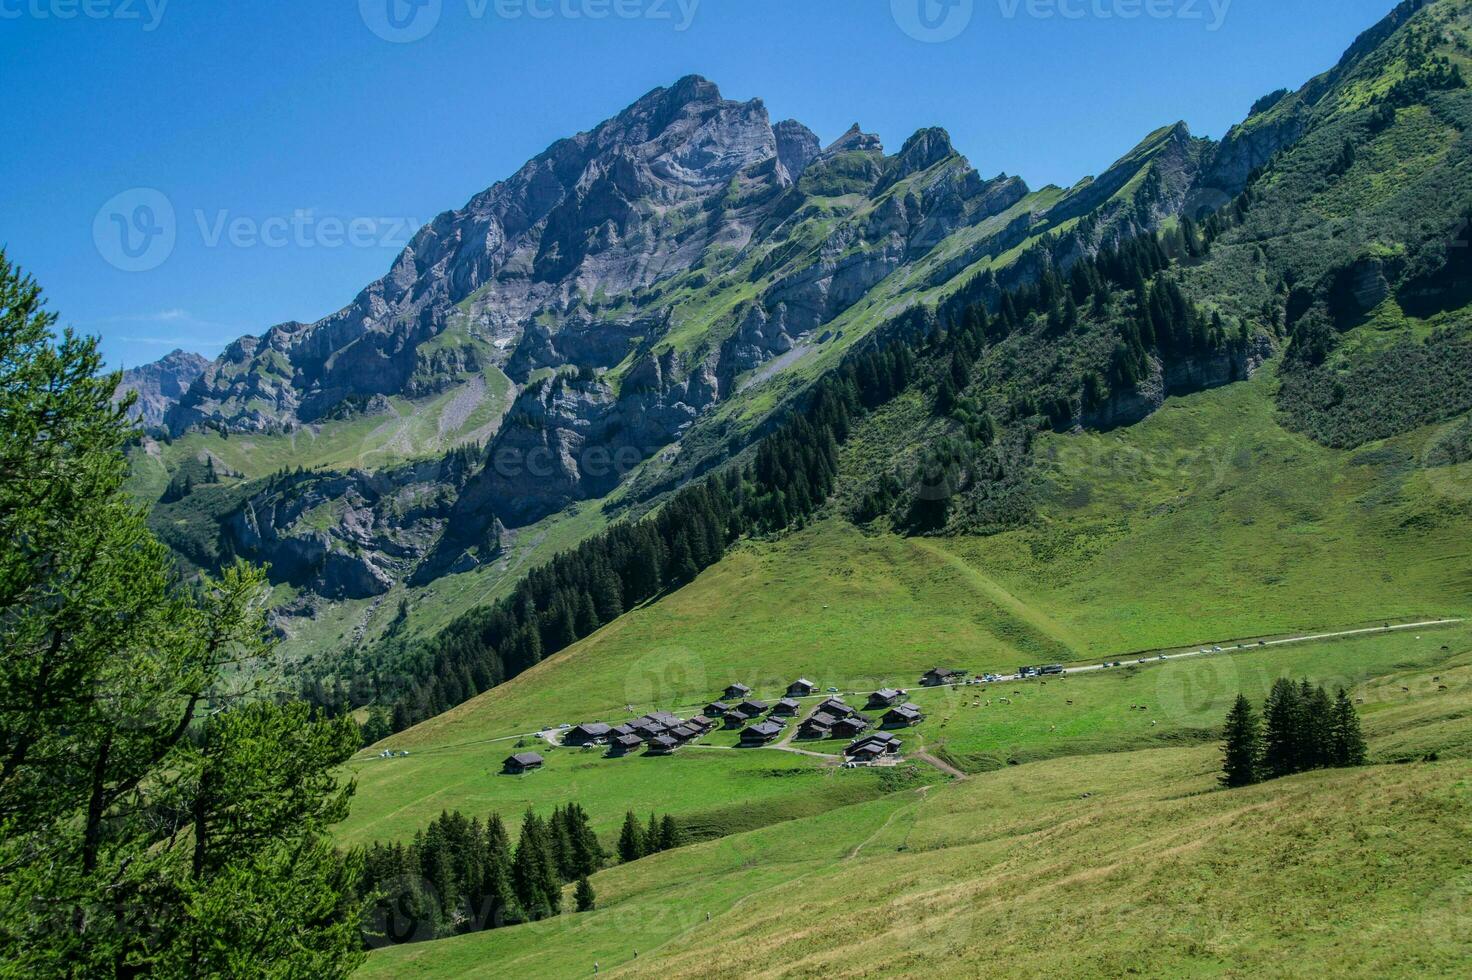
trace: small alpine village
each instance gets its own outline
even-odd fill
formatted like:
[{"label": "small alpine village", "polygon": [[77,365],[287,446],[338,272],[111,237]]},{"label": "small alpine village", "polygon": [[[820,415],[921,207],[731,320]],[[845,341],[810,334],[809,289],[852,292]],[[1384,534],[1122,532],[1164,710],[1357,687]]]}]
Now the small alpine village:
[{"label": "small alpine village", "polygon": [[[894,732],[921,724],[926,717],[922,707],[907,700],[907,689],[882,688],[869,692],[862,711],[848,703],[836,687],[821,693],[816,683],[801,677],[788,685],[780,699],[770,702],[757,698],[753,689],[742,683],[731,683],[698,714],[686,719],[667,711],[654,711],[618,724],[595,721],[561,726],[538,734],[551,746],[592,750],[604,747],[607,759],[641,753],[651,756],[671,756],[683,747],[698,745],[703,738],[719,730],[738,732],[735,748],[786,747],[792,741],[848,740],[842,751],[844,768],[899,764],[904,742]],[[1066,674],[1061,664],[1042,667],[1022,667],[1011,679],[990,674],[972,678],[968,671],[936,666],[918,680],[921,687],[936,688],[1029,679],[1050,674]],[[537,752],[523,750],[504,759],[502,773],[522,776],[543,767],[546,759]],[[819,702],[805,712],[804,701]],[[836,757],[806,750],[805,755]]]}]

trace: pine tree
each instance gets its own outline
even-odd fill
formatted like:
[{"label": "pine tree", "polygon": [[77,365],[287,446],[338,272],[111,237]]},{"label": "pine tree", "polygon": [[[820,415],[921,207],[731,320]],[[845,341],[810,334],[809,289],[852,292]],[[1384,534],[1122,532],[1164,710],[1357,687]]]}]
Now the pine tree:
[{"label": "pine tree", "polygon": [[622,828],[618,845],[619,859],[625,863],[637,860],[645,856],[644,833],[635,814],[631,811],[626,814],[625,821]]},{"label": "pine tree", "polygon": [[1274,778],[1285,776],[1299,771],[1301,756],[1302,710],[1298,687],[1286,678],[1281,678],[1274,685],[1265,704],[1266,736],[1263,757],[1263,764],[1268,775]]},{"label": "pine tree", "polygon": [[1337,767],[1353,767],[1365,765],[1367,750],[1357,712],[1346,691],[1340,688],[1334,705],[1331,727],[1330,765]]},{"label": "pine tree", "polygon": [[1300,737],[1300,771],[1306,771],[1325,767],[1330,764],[1333,716],[1333,704],[1322,685],[1315,686],[1305,679],[1300,682],[1299,693],[1302,710],[1302,725]]},{"label": "pine tree", "polygon": [[678,846],[679,831],[675,819],[667,813],[660,822],[659,846],[660,851],[670,850]]},{"label": "pine tree", "polygon": [[560,903],[560,892],[555,883],[555,870],[545,827],[541,819],[529,810],[524,819],[512,869],[512,884],[522,912],[529,919],[534,921],[549,917],[557,911]]},{"label": "pine tree", "polygon": [[577,912],[589,912],[595,910],[595,894],[587,877],[583,876],[578,879],[575,894]]},{"label": "pine tree", "polygon": [[513,860],[508,836],[500,816],[493,814],[487,822],[485,847],[486,879],[483,902],[484,914],[484,928],[496,928],[517,921],[521,918],[516,903],[516,896],[512,881],[512,866]]},{"label": "pine tree", "polygon": [[645,853],[650,854],[658,853],[661,849],[660,826],[656,815],[651,811],[643,836]]},{"label": "pine tree", "polygon": [[1262,751],[1262,739],[1258,719],[1248,699],[1240,693],[1227,717],[1224,733],[1224,757],[1222,785],[1231,788],[1246,786],[1258,782]]}]

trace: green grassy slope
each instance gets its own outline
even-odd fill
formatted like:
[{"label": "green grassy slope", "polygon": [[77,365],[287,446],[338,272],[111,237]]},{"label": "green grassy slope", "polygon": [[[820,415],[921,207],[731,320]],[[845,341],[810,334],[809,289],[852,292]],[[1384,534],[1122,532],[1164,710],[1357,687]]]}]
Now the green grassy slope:
[{"label": "green grassy slope", "polygon": [[[866,533],[833,518],[774,542],[749,542],[687,587],[623,618],[508,683],[386,742],[413,751],[411,758],[355,764],[361,792],[344,836],[355,841],[408,836],[444,808],[519,814],[529,803],[546,807],[582,795],[603,830],[626,809],[659,809],[729,828],[710,814],[728,800],[758,800],[775,821],[853,796],[806,762],[807,774],[781,780],[748,771],[795,764],[784,753],[724,753],[711,748],[653,770],[639,760],[611,763],[556,758],[541,781],[522,783],[493,775],[517,736],[558,724],[618,720],[659,708],[691,715],[729,683],[740,680],[772,699],[798,674],[848,692],[914,684],[922,670],[943,663],[980,671],[1010,671],[1023,663],[1121,658],[1134,651],[1472,613],[1472,517],[1456,471],[1418,468],[1422,432],[1354,452],[1327,450],[1276,425],[1271,401],[1273,378],[1267,373],[1253,382],[1175,400],[1140,426],[1108,434],[1049,436],[1046,502],[1035,525],[989,539],[930,539]],[[1467,644],[1472,629],[1460,626],[1413,635],[1371,636],[1126,668],[1110,674],[993,690],[914,692],[930,718],[907,736],[968,772],[1060,756],[1197,743],[1240,690],[1260,697],[1278,675],[1308,675],[1331,685],[1361,683],[1437,657],[1441,644]],[[832,755],[841,745],[820,742],[810,748]]]},{"label": "green grassy slope", "polygon": [[[1232,792],[1215,787],[1219,750],[1213,745],[1055,759],[912,791],[668,853],[595,875],[599,911],[373,954],[362,976],[572,976],[599,971],[616,975],[812,976],[1281,975],[1457,976],[1472,959],[1472,647],[1465,633],[1423,666],[1356,686],[1376,766],[1358,771],[1313,773]],[[1438,750],[1441,761],[1385,765]]]}]

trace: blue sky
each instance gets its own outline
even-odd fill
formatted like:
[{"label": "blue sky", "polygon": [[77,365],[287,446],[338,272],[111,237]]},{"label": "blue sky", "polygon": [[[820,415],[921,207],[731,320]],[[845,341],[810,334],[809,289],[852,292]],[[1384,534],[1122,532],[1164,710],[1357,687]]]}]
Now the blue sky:
[{"label": "blue sky", "polygon": [[894,150],[918,127],[942,124],[979,171],[1018,173],[1036,187],[1097,173],[1158,126],[1184,118],[1198,134],[1221,136],[1264,92],[1298,85],[1333,64],[1355,36],[1390,11],[1390,0],[689,0],[0,0],[0,91],[6,94],[7,135],[0,156],[0,245],[41,282],[64,322],[101,336],[110,364],[134,366],[181,346],[214,356],[231,339],[288,319],[314,320],[338,308],[386,269],[414,226],[463,203],[560,137],[589,128],[653,88],[694,72],[712,78],[729,98],[763,97],[774,119],[797,118],[831,141],[856,120]]}]

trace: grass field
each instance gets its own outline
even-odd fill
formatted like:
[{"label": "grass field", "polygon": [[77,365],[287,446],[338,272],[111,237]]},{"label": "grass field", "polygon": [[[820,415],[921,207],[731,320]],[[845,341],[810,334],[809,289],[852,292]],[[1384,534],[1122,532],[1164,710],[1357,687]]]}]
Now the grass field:
[{"label": "grass field", "polygon": [[599,975],[824,976],[1237,976],[1463,976],[1472,958],[1472,659],[1465,650],[1437,669],[1447,693],[1426,691],[1420,671],[1359,686],[1374,759],[1396,758],[1405,739],[1456,747],[1437,761],[1308,774],[1231,792],[1216,788],[1217,747],[1179,747],[1049,760],[920,789],[678,850],[597,874],[598,910],[541,923],[376,952],[360,975],[367,977],[572,976]]},{"label": "grass field", "polygon": [[[606,837],[625,809],[671,811],[719,838],[598,874],[599,912],[374,954],[365,976],[590,975],[594,960],[614,975],[1125,975],[1460,975],[1472,960],[1472,624],[1239,650],[1026,683],[917,690],[918,674],[936,664],[1007,673],[1024,663],[1123,660],[1146,651],[1462,615],[1472,609],[1472,473],[1420,465],[1426,431],[1347,454],[1321,448],[1278,427],[1267,373],[1254,382],[1173,401],[1148,422],[1117,433],[1045,437],[1046,486],[1036,524],[989,539],[905,539],[826,520],[774,542],[748,542],[685,588],[639,610],[497,689],[388,741],[411,758],[353,765],[361,787],[347,840],[406,835],[444,808],[509,813],[579,798]],[[909,787],[873,773],[825,770],[822,760],[775,751],[691,750],[674,759],[604,761],[558,751],[547,770],[520,781],[491,774],[519,732],[664,708],[689,714],[738,679],[771,700],[797,675],[847,692],[902,685],[929,717],[901,737],[973,775],[964,780]],[[1281,675],[1349,688],[1359,701],[1379,769],[1309,775],[1232,793],[1217,791],[1215,730],[1238,691],[1258,700]],[[836,754],[838,741],[794,745]]]},{"label": "grass field", "polygon": [[1251,382],[1167,402],[1161,411],[1137,426],[1115,432],[1045,437],[1039,451],[1047,463],[1045,501],[1035,526],[989,538],[945,542],[950,551],[1079,641],[1078,653],[1090,655],[1270,632],[1289,632],[1383,618],[1416,617],[1472,611],[1472,466],[1427,468],[1422,450],[1435,431],[1423,430],[1349,453],[1328,449],[1278,426],[1273,409],[1274,372],[1268,369]]},{"label": "grass field", "polygon": [[340,835],[348,844],[409,839],[446,809],[459,809],[469,815],[500,814],[514,831],[528,806],[543,813],[574,800],[583,806],[610,851],[626,811],[671,813],[693,837],[716,836],[813,814],[878,797],[900,786],[934,782],[939,775],[927,766],[908,771],[834,769],[818,759],[781,751],[689,746],[666,758],[637,755],[619,759],[605,759],[601,750],[548,749],[544,743],[527,745],[548,760],[545,769],[520,776],[501,775],[501,762],[518,749],[516,740],[443,747],[392,759],[371,759],[353,763],[352,770],[363,788]]}]

